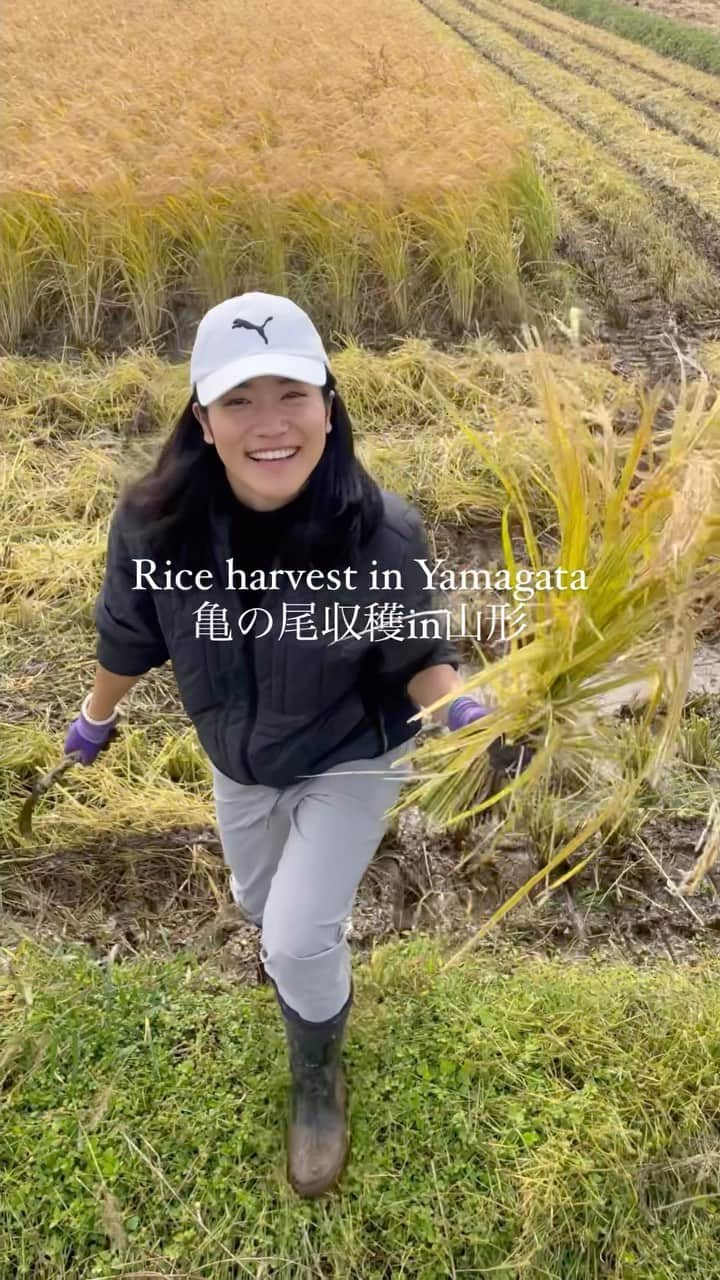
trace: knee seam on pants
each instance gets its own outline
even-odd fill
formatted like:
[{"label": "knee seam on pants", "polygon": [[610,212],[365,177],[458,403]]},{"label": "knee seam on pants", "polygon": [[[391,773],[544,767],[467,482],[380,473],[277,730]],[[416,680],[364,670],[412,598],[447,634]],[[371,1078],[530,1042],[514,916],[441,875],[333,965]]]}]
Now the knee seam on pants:
[{"label": "knee seam on pants", "polygon": [[354,982],[351,974],[350,985],[350,991],[346,1002],[338,1012],[329,1018],[321,1022],[312,1021],[304,1018],[284,1000],[274,979],[270,975],[270,981],[273,987],[282,1012],[287,1019],[309,1028],[330,1029],[336,1024],[344,1020],[348,1014],[354,998]]},{"label": "knee seam on pants", "polygon": [[272,956],[261,937],[261,946],[263,957],[269,959],[276,959],[288,960],[293,963],[316,960],[330,955],[338,950],[347,946],[347,938],[344,931],[340,938],[330,946],[325,947],[318,951],[310,953],[300,954],[295,953],[284,947],[277,948]]},{"label": "knee seam on pants", "polygon": [[311,1023],[324,1021],[337,1014],[338,1007],[352,989],[352,962],[350,949],[346,942],[314,957],[302,959],[288,958],[287,953],[281,950],[270,956],[265,948],[261,946],[261,960],[266,974],[278,990],[282,990],[284,1002],[300,1017]]}]

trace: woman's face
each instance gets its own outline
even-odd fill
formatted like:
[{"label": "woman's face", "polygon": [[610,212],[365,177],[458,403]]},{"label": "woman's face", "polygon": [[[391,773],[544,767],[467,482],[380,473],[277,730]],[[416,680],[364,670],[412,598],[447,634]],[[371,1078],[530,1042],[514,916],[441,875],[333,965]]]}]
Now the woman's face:
[{"label": "woman's face", "polygon": [[[264,375],[244,382],[204,408],[194,403],[193,413],[201,424],[205,442],[214,444],[224,465],[231,488],[240,501],[259,510],[270,510],[284,505],[299,494],[322,455],[330,425],[331,402],[326,411],[321,388],[310,384],[273,375]],[[263,455],[278,451],[289,454],[285,459],[263,459]]]}]

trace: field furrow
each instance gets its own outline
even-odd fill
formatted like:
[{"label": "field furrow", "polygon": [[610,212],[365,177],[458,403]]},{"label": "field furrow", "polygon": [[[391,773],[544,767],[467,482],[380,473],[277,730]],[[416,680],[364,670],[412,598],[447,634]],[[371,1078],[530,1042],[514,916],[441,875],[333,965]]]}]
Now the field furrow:
[{"label": "field furrow", "polygon": [[638,184],[626,165],[616,162],[605,147],[591,140],[583,129],[562,118],[554,107],[545,105],[540,96],[520,82],[505,59],[501,65],[478,34],[473,31],[467,15],[445,0],[421,0],[422,4],[484,60],[486,74],[498,95],[503,95],[514,118],[523,120],[543,170],[551,177],[567,218],[569,209],[576,210],[582,221],[601,230],[607,252],[634,266],[639,276],[673,306],[688,308],[716,306],[720,276],[712,270],[702,249],[695,248],[680,217],[660,203],[658,192]]},{"label": "field furrow", "polygon": [[[709,216],[720,235],[720,161],[700,153],[665,129],[649,130],[639,112],[618,102],[611,93],[584,83],[574,74],[554,65],[545,57],[526,48],[518,39],[499,28],[494,19],[483,17],[470,0],[451,0],[447,10],[451,13],[462,9],[469,15],[471,32],[481,41],[486,55],[490,55],[542,101],[605,146],[610,153],[632,168],[639,176],[666,190],[690,209]],[[717,259],[720,263],[720,246],[716,245]]]},{"label": "field furrow", "polygon": [[557,32],[548,34],[542,21],[534,21],[527,11],[511,2],[499,4],[492,0],[483,0],[482,7],[473,0],[470,7],[481,16],[490,18],[529,49],[593,86],[609,92],[620,102],[638,112],[654,124],[669,131],[688,144],[720,158],[720,107],[694,102],[681,87],[662,87],[653,76],[640,71],[630,73],[620,59],[590,49]]},{"label": "field furrow", "polygon": [[[484,60],[499,69],[549,111],[542,147],[549,132],[550,150],[563,169],[567,185],[582,183],[585,168],[572,152],[565,156],[554,135],[561,121],[574,126],[576,138],[584,135],[595,143],[594,159],[601,172],[592,184],[599,197],[598,182],[612,193],[614,159],[630,180],[621,202],[628,205],[641,198],[641,183],[652,188],[651,200],[657,226],[666,225],[681,245],[689,241],[710,264],[720,269],[720,162],[697,151],[662,129],[650,132],[640,114],[622,106],[609,95],[584,85],[575,77],[549,64],[547,60],[528,51],[515,39],[496,27],[491,20],[483,20],[469,6],[469,0],[421,0],[422,4],[461,36]],[[526,114],[527,99],[516,110],[532,130],[533,110]],[[660,256],[667,257],[664,245]],[[630,247],[633,255],[640,247]]]}]

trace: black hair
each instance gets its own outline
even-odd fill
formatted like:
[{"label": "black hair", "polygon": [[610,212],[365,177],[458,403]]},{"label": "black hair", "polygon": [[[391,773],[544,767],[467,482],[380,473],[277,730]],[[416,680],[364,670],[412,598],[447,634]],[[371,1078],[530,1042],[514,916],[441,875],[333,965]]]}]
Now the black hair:
[{"label": "black hair", "polygon": [[[196,387],[162,447],[152,469],[127,487],[119,500],[138,519],[156,556],[170,558],[192,569],[207,565],[210,549],[211,511],[226,509],[237,501],[216,448],[204,442],[200,423],[193,412]],[[352,423],[332,373],[326,364],[326,382],[321,389],[326,408],[334,391],[330,420],[333,429],[326,435],[324,450],[303,491],[302,515],[288,540],[289,553],[297,563],[325,568],[352,564],[360,547],[368,541],[383,516],[383,502],[380,488],[355,455]]]}]

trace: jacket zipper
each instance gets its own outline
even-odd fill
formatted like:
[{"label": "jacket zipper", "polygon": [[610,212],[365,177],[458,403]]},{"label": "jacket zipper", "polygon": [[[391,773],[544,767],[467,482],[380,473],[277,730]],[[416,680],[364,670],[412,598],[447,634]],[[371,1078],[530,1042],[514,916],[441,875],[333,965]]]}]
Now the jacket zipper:
[{"label": "jacket zipper", "polygon": [[389,749],[385,723],[382,707],[378,703],[378,720],[381,734],[382,754],[386,754]]},{"label": "jacket zipper", "polygon": [[380,700],[372,690],[366,672],[360,681],[360,691],[366,716],[374,724],[380,743],[380,754],[385,754],[389,749],[384,714]]},{"label": "jacket zipper", "polygon": [[[252,783],[257,785],[257,780],[250,766],[248,748],[257,713],[257,685],[254,638],[251,630],[245,639],[246,645],[247,670],[248,676],[247,685],[251,698],[251,709],[247,718],[241,748],[243,763],[246,772]],[[260,592],[251,604],[259,608],[266,592]],[[280,553],[277,553],[270,568],[280,567]],[[245,604],[243,608],[249,607]]]},{"label": "jacket zipper", "polygon": [[252,709],[247,715],[241,750],[244,769],[254,785],[257,781],[250,767],[248,751],[249,742],[257,711],[257,687],[254,656],[254,643],[252,632],[249,632],[246,638],[246,655],[248,666],[248,676],[247,685],[251,698]]},{"label": "jacket zipper", "polygon": [[[257,712],[257,689],[253,635],[250,631],[244,638],[244,647],[248,673],[247,686],[251,699],[251,710],[246,718],[241,747],[241,757],[246,774],[254,785],[258,782],[250,766],[248,749],[249,743]],[[233,555],[232,539],[226,535],[225,554]],[[243,604],[243,610],[249,606]]]},{"label": "jacket zipper", "polygon": [[[250,767],[248,750],[249,742],[257,711],[257,685],[253,636],[251,631],[246,638],[246,652],[248,668],[248,690],[251,695],[251,711],[246,720],[241,748],[244,770],[254,785],[258,781]],[[378,701],[376,705],[375,722],[379,732],[381,748],[381,754],[385,754],[389,749],[383,710]]]}]

